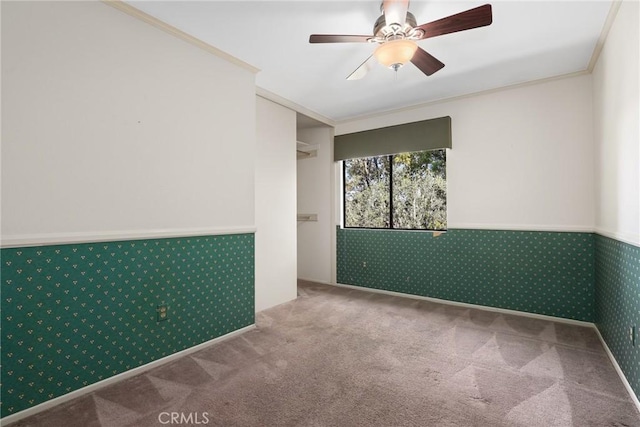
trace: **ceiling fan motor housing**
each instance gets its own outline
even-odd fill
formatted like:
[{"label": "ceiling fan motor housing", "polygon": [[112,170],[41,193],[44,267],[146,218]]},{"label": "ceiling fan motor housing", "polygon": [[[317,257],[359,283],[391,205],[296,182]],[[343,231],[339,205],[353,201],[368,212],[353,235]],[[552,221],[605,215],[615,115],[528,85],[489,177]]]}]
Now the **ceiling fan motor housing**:
[{"label": "ceiling fan motor housing", "polygon": [[402,27],[398,24],[387,25],[386,23],[385,14],[381,15],[376,21],[374,25],[373,32],[375,38],[384,39],[395,39],[407,37],[413,28],[417,26],[417,22],[414,15],[407,11],[405,23]]}]

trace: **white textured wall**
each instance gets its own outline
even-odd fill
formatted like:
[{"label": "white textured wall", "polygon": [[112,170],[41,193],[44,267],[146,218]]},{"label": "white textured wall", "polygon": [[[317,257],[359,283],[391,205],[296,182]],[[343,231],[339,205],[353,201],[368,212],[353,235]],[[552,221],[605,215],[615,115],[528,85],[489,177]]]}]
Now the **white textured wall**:
[{"label": "white textured wall", "polygon": [[596,154],[596,231],[640,246],[640,123],[639,54],[640,50],[639,33],[639,25],[640,7],[638,2],[626,1],[621,5],[593,73],[594,119]]},{"label": "white textured wall", "polygon": [[255,240],[255,291],[256,295],[255,308],[257,312],[296,298],[297,293],[296,254],[296,113],[271,101],[257,97],[256,130],[257,136],[255,177],[256,189],[256,209],[255,213],[257,230]]},{"label": "white textured wall", "polygon": [[332,237],[335,233],[334,221],[332,217],[332,175],[334,164],[332,156],[333,129],[329,127],[318,127],[298,130],[298,140],[310,144],[306,149],[317,150],[317,157],[303,158],[297,161],[297,212],[303,214],[317,214],[318,222],[297,222],[298,237],[297,241],[298,269],[298,278],[320,282],[332,282],[331,271]]},{"label": "white textured wall", "polygon": [[544,230],[592,230],[594,225],[594,159],[592,117],[591,76],[583,75],[509,89],[433,104],[428,106],[342,123],[336,127],[336,135],[449,115],[452,119],[453,149],[447,152],[448,205],[448,224],[450,228],[482,228]]},{"label": "white textured wall", "polygon": [[255,87],[253,73],[195,47],[98,1],[76,2],[2,2],[2,240],[62,238],[80,235],[90,239],[101,234],[117,235],[154,230],[179,230],[254,226]]}]

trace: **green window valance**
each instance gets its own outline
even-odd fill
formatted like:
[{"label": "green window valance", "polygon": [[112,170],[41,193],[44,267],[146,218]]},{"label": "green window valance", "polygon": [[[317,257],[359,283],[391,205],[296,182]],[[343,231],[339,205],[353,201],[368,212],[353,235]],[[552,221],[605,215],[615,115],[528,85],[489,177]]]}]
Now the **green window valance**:
[{"label": "green window valance", "polygon": [[451,117],[447,116],[433,119],[381,128],[335,136],[334,141],[334,160],[336,161],[354,158],[368,157],[418,151],[448,148],[452,148],[451,125]]}]

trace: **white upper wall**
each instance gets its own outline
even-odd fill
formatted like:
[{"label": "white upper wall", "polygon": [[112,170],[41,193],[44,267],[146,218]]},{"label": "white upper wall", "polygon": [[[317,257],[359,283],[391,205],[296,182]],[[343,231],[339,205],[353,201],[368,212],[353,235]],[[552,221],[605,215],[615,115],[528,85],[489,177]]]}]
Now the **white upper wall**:
[{"label": "white upper wall", "polygon": [[127,234],[152,230],[179,230],[254,227],[254,162],[255,130],[252,124],[255,120],[255,89],[253,73],[193,46],[102,3],[92,2],[2,2],[2,240],[33,240],[74,235]]},{"label": "white upper wall", "polygon": [[471,228],[575,231],[573,230],[592,230],[594,225],[594,192],[591,75],[581,75],[466,97],[373,117],[341,123],[336,128],[336,135],[434,118],[449,115],[452,119],[453,148],[447,154],[448,204],[448,228]]},{"label": "white upper wall", "polygon": [[260,311],[296,298],[297,294],[296,237],[296,112],[263,98],[257,97],[256,130],[257,135],[255,180],[256,184],[256,202],[255,211],[257,231],[255,237],[255,310]]},{"label": "white upper wall", "polygon": [[594,115],[594,132],[596,151],[596,230],[604,235],[640,245],[640,123],[639,54],[640,50],[639,31],[640,3],[633,1],[625,1],[621,5],[593,73]]}]

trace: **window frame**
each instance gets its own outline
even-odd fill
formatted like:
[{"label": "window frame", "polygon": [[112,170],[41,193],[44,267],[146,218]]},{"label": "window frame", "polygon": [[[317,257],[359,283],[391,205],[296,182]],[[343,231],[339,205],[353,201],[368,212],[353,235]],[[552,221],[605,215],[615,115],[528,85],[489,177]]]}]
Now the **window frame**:
[{"label": "window frame", "polygon": [[[394,154],[377,156],[367,156],[370,157],[389,157],[389,194],[390,198],[389,215],[389,221],[390,227],[386,228],[374,227],[347,226],[346,217],[346,205],[347,201],[346,196],[346,162],[351,159],[343,159],[342,162],[342,228],[347,229],[379,230],[402,231],[436,232],[438,233],[448,231],[448,217],[447,220],[447,228],[441,229],[413,228],[397,228],[393,227],[393,157],[397,154],[404,154],[402,153],[398,153]],[[445,152],[445,160],[446,158],[446,148],[442,148]],[[447,192],[447,199],[448,197],[448,190]]]}]

